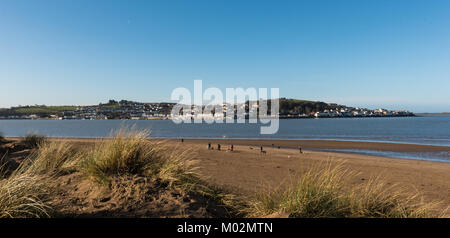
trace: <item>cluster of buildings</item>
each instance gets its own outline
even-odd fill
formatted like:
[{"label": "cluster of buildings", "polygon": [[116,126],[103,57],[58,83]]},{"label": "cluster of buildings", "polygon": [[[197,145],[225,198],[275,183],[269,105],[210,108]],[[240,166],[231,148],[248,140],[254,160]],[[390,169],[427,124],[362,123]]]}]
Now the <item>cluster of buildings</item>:
[{"label": "cluster of buildings", "polygon": [[76,119],[95,120],[118,119],[146,120],[155,119],[162,119],[167,118],[169,112],[173,105],[165,103],[141,103],[125,101],[122,101],[116,104],[101,104],[98,106],[89,106],[79,107],[73,111],[64,111],[63,116],[58,119]]},{"label": "cluster of buildings", "polygon": [[[0,114],[0,119],[45,119],[66,120],[70,119],[79,120],[96,120],[119,119],[145,120],[158,119],[170,119],[174,118],[184,120],[188,119],[217,120],[233,118],[235,119],[242,118],[250,118],[249,112],[257,111],[258,105],[254,104],[250,105],[246,104],[231,105],[223,104],[223,113],[195,114],[196,109],[192,106],[189,114],[179,115],[171,115],[171,113],[174,103],[142,103],[123,100],[117,102],[111,99],[108,103],[91,106],[81,106],[75,107],[71,110],[63,110],[51,113],[44,110],[35,110],[39,113],[23,113],[19,114],[12,111],[6,114]],[[329,118],[352,117],[389,117],[414,116],[414,114],[405,110],[395,110],[377,109],[373,110],[362,108],[349,107],[332,104],[328,104],[327,108],[319,111],[313,111],[309,113],[278,113],[276,116],[270,113],[271,117],[278,116],[281,118]],[[226,115],[227,107],[233,107],[234,111],[233,115]],[[237,112],[245,112],[240,114]],[[41,107],[40,109],[47,107]]]},{"label": "cluster of buildings", "polygon": [[[343,107],[345,108],[327,109],[320,112],[315,112],[311,115],[316,118],[324,118],[345,117],[386,117],[409,116],[414,116],[413,113],[406,110],[393,110],[379,109],[371,110],[362,108]],[[307,116],[306,114],[302,116]]]},{"label": "cluster of buildings", "polygon": [[[333,118],[356,117],[397,117],[416,116],[413,113],[406,110],[396,110],[378,109],[372,110],[364,108],[358,108],[350,107],[341,106],[331,109],[326,109],[319,111],[308,113],[301,113],[289,114],[291,113],[272,115],[274,114],[270,114],[264,118],[269,118],[277,116],[282,119],[307,118]],[[206,114],[198,113],[196,114],[194,109],[190,110],[188,114],[181,115],[177,115],[175,119],[180,119],[184,120],[189,119],[217,120],[232,119],[240,119],[244,118],[246,119],[250,118],[249,109],[248,105],[241,105],[235,105],[233,115],[226,115],[227,105],[223,106],[223,113],[210,113]],[[244,113],[239,114],[238,111],[239,110]],[[252,109],[257,110],[257,107]]]},{"label": "cluster of buildings", "polygon": [[73,110],[62,110],[55,113],[45,111],[45,109],[37,113],[20,114],[12,112],[5,115],[0,115],[0,119],[44,119],[67,120],[96,120],[119,119],[147,120],[154,119],[166,119],[170,113],[171,108],[173,107],[173,103],[141,103],[121,100],[120,102],[111,101],[107,104],[102,104],[90,106],[82,106],[74,107]]}]

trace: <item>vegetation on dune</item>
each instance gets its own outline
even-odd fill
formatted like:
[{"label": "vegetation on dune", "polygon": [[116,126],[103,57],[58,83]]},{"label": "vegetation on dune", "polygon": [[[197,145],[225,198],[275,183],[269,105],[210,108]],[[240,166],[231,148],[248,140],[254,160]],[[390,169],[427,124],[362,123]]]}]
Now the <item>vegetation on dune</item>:
[{"label": "vegetation on dune", "polygon": [[[433,211],[439,204],[434,202],[428,203],[423,202],[418,192],[410,192],[404,189],[402,189],[397,185],[390,185],[379,178],[376,177],[369,180],[367,183],[357,187],[344,195],[348,197],[349,205],[351,209],[351,217],[387,218],[420,218],[433,217]],[[440,216],[442,216],[445,212],[444,210]]]},{"label": "vegetation on dune", "polygon": [[70,143],[66,142],[42,142],[38,144],[37,150],[33,151],[26,160],[22,162],[22,166],[18,169],[24,173],[35,175],[39,175],[56,176],[72,172],[77,171],[82,160],[84,155],[84,153],[74,148]]},{"label": "vegetation on dune", "polygon": [[343,217],[386,218],[395,218],[428,217],[432,216],[431,213],[436,204],[417,202],[417,194],[413,194],[400,190],[395,186],[388,186],[377,178],[373,178],[366,183],[349,190],[344,189],[345,181],[355,175],[344,169],[342,165],[333,166],[330,164],[321,168],[313,168],[287,187],[275,189],[274,191],[262,193],[256,199],[251,202],[247,212],[251,216],[256,217],[279,213],[280,214],[287,214],[291,217],[311,218],[332,217],[336,218]]},{"label": "vegetation on dune", "polygon": [[30,133],[25,136],[26,137],[21,138],[20,142],[24,145],[30,148],[36,148],[38,147],[46,141],[46,137],[44,136],[33,133]]},{"label": "vegetation on dune", "polygon": [[258,194],[257,200],[253,201],[250,213],[256,216],[262,216],[277,212],[282,213],[287,213],[294,217],[335,217],[346,216],[346,208],[341,199],[340,200],[341,193],[340,189],[341,185],[341,180],[345,177],[344,173],[339,170],[342,168],[334,168],[328,167],[325,169],[312,169],[296,181],[283,189],[279,188],[274,191],[269,191],[265,193]]},{"label": "vegetation on dune", "polygon": [[138,175],[152,177],[168,184],[173,184],[173,183],[185,180],[193,175],[192,161],[188,157],[188,152],[180,152],[167,147],[161,142],[157,142],[148,140],[149,132],[145,131],[140,132],[133,129],[129,130],[125,128],[120,130],[113,134],[111,139],[105,139],[103,142],[88,153],[86,162],[84,167],[89,176],[98,182],[103,183],[107,182],[111,176],[132,175]]},{"label": "vegetation on dune", "polygon": [[[5,161],[4,163],[4,158],[8,151],[8,149],[3,145],[7,143],[9,143],[8,142],[3,135],[1,131],[0,134],[0,172],[2,167],[6,166]],[[0,174],[0,178],[5,175],[7,174]]]},{"label": "vegetation on dune", "polygon": [[48,192],[45,185],[40,178],[27,173],[19,173],[15,172],[7,178],[0,180],[0,218],[6,218],[45,217],[49,216],[48,212],[49,207],[43,202],[42,198],[48,194]]},{"label": "vegetation on dune", "polygon": [[11,175],[5,176],[5,179],[0,180],[0,218],[46,217],[50,216],[51,207],[46,203],[50,198],[56,182],[57,176],[75,169],[82,155],[69,144],[65,143],[40,141],[37,145],[36,150],[31,153]]}]

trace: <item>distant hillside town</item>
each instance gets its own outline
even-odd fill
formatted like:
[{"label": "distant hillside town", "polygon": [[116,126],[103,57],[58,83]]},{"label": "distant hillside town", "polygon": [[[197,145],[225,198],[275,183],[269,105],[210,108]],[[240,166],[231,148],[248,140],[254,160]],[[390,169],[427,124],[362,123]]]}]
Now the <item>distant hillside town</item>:
[{"label": "distant hillside town", "polygon": [[[42,105],[26,106],[22,106],[0,109],[0,119],[37,119],[74,120],[97,120],[120,119],[143,120],[161,119],[163,120],[172,118],[171,112],[175,103],[145,103],[122,100],[121,101],[109,100],[109,102],[103,104],[88,106],[48,106]],[[352,107],[330,103],[291,99],[279,98],[279,111],[278,116],[283,119],[308,118],[333,118],[356,117],[395,117],[416,116],[411,112],[404,110],[371,109]],[[247,101],[246,103],[231,105],[223,104],[223,109],[224,113],[201,114],[196,116],[202,118],[228,118],[225,112],[227,108],[233,107],[235,114],[239,110],[243,110],[246,118],[248,118],[250,108],[255,106],[258,111],[258,105],[252,105]],[[268,111],[269,115],[276,116],[270,113],[270,102],[268,102]],[[194,106],[191,106],[192,112],[194,112]],[[188,115],[194,120],[194,116]]]}]

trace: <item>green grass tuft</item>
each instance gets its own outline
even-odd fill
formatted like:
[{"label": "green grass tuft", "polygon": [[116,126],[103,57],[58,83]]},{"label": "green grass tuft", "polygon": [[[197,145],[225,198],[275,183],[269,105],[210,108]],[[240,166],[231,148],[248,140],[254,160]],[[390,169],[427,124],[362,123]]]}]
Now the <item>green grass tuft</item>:
[{"label": "green grass tuft", "polygon": [[[21,163],[19,167],[8,176],[0,176],[5,178],[0,180],[0,218],[24,218],[31,217],[36,218],[45,217],[49,217],[51,209],[47,202],[54,190],[55,180],[61,174],[77,167],[78,159],[80,159],[80,154],[67,143],[45,142],[39,142],[37,148]],[[6,174],[6,171],[2,171],[1,174]]]},{"label": "green grass tuft", "polygon": [[47,137],[36,134],[30,133],[31,134],[27,134],[26,136],[22,138],[20,142],[26,146],[30,148],[35,148],[39,147],[39,145],[44,143],[46,140],[46,138]]},{"label": "green grass tuft", "polygon": [[87,154],[87,159],[84,168],[89,176],[98,182],[102,183],[109,182],[109,176],[134,175],[138,175],[150,177],[170,185],[177,183],[181,185],[183,182],[187,182],[194,173],[193,161],[188,158],[189,151],[182,151],[167,147],[163,142],[152,141],[148,140],[149,131],[138,131],[133,128],[124,128],[111,135],[112,138],[106,139]]},{"label": "green grass tuft", "polygon": [[84,153],[79,150],[75,149],[70,143],[64,142],[46,142],[48,141],[39,143],[37,150],[33,151],[23,163],[19,169],[25,173],[36,175],[56,176],[79,170],[80,165],[84,155]]},{"label": "green grass tuft", "polygon": [[344,181],[356,175],[344,169],[342,165],[333,166],[330,164],[322,168],[316,167],[311,169],[297,180],[286,187],[276,189],[272,191],[261,193],[251,202],[247,212],[249,216],[256,217],[267,216],[273,214],[287,214],[291,217],[304,218],[330,218],[349,217],[398,218],[421,217],[432,217],[431,212],[436,204],[430,203],[417,202],[417,194],[411,194],[405,191],[401,191],[396,188],[387,186],[378,178],[371,179],[368,183],[356,187],[349,190],[344,188]]},{"label": "green grass tuft", "polygon": [[47,211],[49,207],[40,199],[46,192],[45,188],[39,179],[28,174],[16,173],[6,179],[0,180],[0,218],[23,218],[32,217],[36,218],[43,217],[48,217],[49,215]]}]

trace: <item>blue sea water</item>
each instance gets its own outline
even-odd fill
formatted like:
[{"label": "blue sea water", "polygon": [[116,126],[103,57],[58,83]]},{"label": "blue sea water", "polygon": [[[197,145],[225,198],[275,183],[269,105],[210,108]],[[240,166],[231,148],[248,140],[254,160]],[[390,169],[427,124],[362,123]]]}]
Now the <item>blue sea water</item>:
[{"label": "blue sea water", "polygon": [[[296,140],[333,140],[356,141],[402,143],[444,146],[450,146],[450,115],[425,115],[427,116],[409,117],[375,118],[344,118],[334,119],[330,118],[316,119],[291,119],[281,120],[278,133],[271,135],[260,135],[260,127],[266,125],[246,123],[242,124],[176,124],[169,120],[143,120],[139,121],[125,120],[0,120],[0,130],[5,136],[16,137],[22,136],[28,133],[37,133],[52,137],[66,137],[89,138],[107,137],[113,131],[124,125],[134,125],[139,129],[150,129],[152,137],[165,138],[219,138],[242,139],[273,139]],[[446,161],[450,161],[449,154],[445,151],[437,155],[408,155],[391,153],[389,157]],[[380,155],[385,152],[369,151],[355,151],[359,153],[370,153]]]}]

